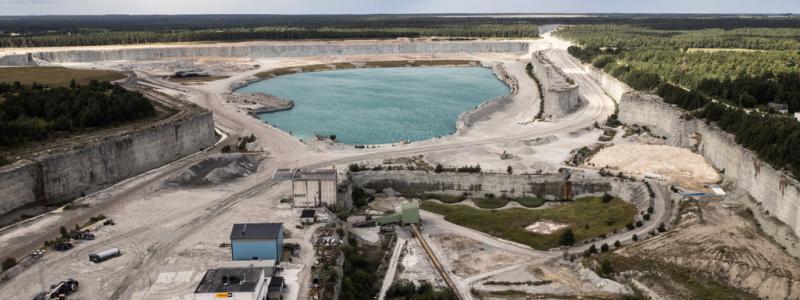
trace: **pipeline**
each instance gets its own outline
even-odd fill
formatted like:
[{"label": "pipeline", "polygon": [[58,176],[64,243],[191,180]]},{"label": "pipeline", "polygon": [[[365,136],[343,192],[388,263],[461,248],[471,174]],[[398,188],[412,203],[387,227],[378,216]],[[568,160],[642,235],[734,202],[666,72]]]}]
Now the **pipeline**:
[{"label": "pipeline", "polygon": [[411,230],[413,235],[419,242],[423,249],[426,253],[429,259],[435,268],[444,280],[447,285],[454,293],[459,300],[467,300],[462,294],[443,267],[419,231],[416,225],[411,224]]}]

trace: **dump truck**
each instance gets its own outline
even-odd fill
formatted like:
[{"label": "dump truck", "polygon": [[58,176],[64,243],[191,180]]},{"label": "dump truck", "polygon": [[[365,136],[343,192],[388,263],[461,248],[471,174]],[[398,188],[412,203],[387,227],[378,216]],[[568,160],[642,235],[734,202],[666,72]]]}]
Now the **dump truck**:
[{"label": "dump truck", "polygon": [[42,292],[38,294],[34,297],[34,300],[39,300],[62,299],[67,299],[66,296],[78,291],[79,285],[78,281],[70,278],[59,283],[51,286],[49,291]]},{"label": "dump truck", "polygon": [[102,262],[111,258],[116,257],[121,255],[121,252],[119,248],[110,248],[112,249],[105,250],[100,252],[89,254],[89,259],[91,262],[98,263]]}]

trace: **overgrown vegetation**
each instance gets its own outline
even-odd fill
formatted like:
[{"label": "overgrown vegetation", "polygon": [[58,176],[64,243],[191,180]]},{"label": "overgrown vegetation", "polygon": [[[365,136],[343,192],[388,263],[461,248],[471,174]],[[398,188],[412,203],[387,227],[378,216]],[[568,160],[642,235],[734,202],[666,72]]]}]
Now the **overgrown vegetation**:
[{"label": "overgrown vegetation", "polygon": [[80,85],[73,81],[69,87],[51,87],[37,84],[25,85],[18,82],[12,84],[0,83],[0,120],[0,146],[14,146],[24,142],[44,140],[57,134],[75,132],[86,128],[107,127],[156,115],[155,110],[149,100],[139,93],[129,91],[108,82],[91,81],[88,85]]},{"label": "overgrown vegetation", "polygon": [[372,299],[376,295],[379,290],[377,283],[378,278],[375,274],[379,268],[383,250],[379,247],[374,247],[366,245],[359,245],[352,237],[347,243],[341,247],[345,257],[343,276],[341,288],[341,293],[339,299],[346,300]]},{"label": "overgrown vegetation", "polygon": [[0,68],[0,83],[12,84],[17,81],[25,85],[30,85],[35,82],[42,85],[64,87],[69,87],[73,80],[80,85],[87,85],[93,80],[101,82],[108,81],[113,81],[125,78],[124,74],[115,71],[103,70],[96,70],[74,69],[59,67],[10,67],[6,68]]},{"label": "overgrown vegetation", "polygon": [[427,300],[431,299],[442,300],[454,300],[458,299],[454,293],[449,289],[434,288],[430,283],[424,281],[417,287],[413,282],[402,279],[401,280],[394,281],[386,292],[385,299],[396,300]]},{"label": "overgrown vegetation", "polygon": [[623,274],[636,274],[636,279],[650,286],[659,286],[674,293],[672,296],[683,299],[759,299],[747,292],[725,284],[714,278],[702,272],[696,272],[684,267],[654,259],[650,259],[639,256],[624,256],[611,253],[605,253],[588,260],[590,266],[594,266],[598,273],[605,277],[614,279]]},{"label": "overgrown vegetation", "polygon": [[[797,177],[800,172],[800,123],[788,116],[770,113],[766,106],[770,102],[787,104],[790,112],[800,111],[800,51],[796,50],[798,41],[791,36],[800,33],[800,29],[744,29],[731,31],[707,30],[700,32],[685,32],[679,33],[621,26],[619,31],[613,31],[614,26],[574,26],[558,32],[563,37],[575,40],[585,47],[570,47],[569,53],[585,62],[592,63],[636,89],[657,94],[667,102],[693,112],[686,118],[696,117],[715,123],[722,129],[736,136],[736,142],[749,149],[776,168],[788,170]],[[780,51],[688,51],[680,47],[733,47],[755,49],[792,49]],[[746,112],[743,108],[762,108],[758,111]],[[720,39],[725,40],[724,44],[717,44]]]},{"label": "overgrown vegetation", "polygon": [[616,198],[605,204],[599,197],[576,199],[573,203],[550,208],[535,210],[517,208],[498,210],[489,210],[479,209],[463,206],[440,204],[429,201],[422,202],[421,208],[444,216],[447,221],[481,231],[491,235],[525,244],[537,249],[548,249],[559,246],[561,238],[561,231],[546,235],[533,233],[524,228],[538,221],[550,221],[569,225],[569,229],[573,232],[575,241],[601,236],[624,228],[626,224],[633,222],[637,209],[632,205]]}]

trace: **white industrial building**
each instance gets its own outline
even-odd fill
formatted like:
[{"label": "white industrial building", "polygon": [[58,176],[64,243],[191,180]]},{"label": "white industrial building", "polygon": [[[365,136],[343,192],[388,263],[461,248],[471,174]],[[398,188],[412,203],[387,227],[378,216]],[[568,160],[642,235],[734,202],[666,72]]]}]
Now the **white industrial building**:
[{"label": "white industrial building", "polygon": [[308,171],[300,169],[278,169],[273,175],[273,179],[278,180],[290,180],[292,184],[292,194],[293,202],[295,207],[310,207],[333,206],[336,204],[337,189],[337,172],[335,168],[323,169],[312,171]]},{"label": "white industrial building", "polygon": [[223,262],[219,264],[218,268],[208,270],[195,290],[194,296],[194,300],[217,300],[221,299],[242,300],[280,299],[283,289],[283,278],[279,277],[273,277],[275,261],[271,260],[263,260],[261,261],[239,261]]}]

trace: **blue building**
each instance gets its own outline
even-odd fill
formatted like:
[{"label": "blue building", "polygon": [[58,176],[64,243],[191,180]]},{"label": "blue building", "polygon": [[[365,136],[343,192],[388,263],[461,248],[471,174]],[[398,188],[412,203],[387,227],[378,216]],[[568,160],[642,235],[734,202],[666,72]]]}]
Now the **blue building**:
[{"label": "blue building", "polygon": [[248,224],[234,224],[230,237],[232,249],[232,260],[274,260],[279,263],[282,252],[283,244],[283,228],[281,223],[252,223]]}]

